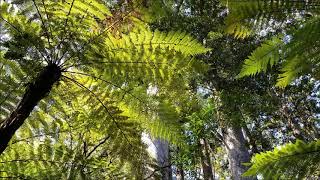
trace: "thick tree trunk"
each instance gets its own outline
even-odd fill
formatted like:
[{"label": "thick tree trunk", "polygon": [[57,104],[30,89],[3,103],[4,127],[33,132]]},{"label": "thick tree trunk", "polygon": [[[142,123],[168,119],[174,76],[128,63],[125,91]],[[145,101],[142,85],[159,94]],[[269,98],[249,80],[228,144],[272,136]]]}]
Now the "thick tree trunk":
[{"label": "thick tree trunk", "polygon": [[234,125],[230,125],[230,127],[226,128],[224,134],[224,140],[226,144],[227,154],[228,152],[229,166],[231,171],[232,177],[232,179],[237,180],[248,180],[255,179],[257,178],[253,178],[243,177],[241,176],[248,168],[241,163],[250,162],[250,157],[248,149],[246,146],[246,143],[241,127]]},{"label": "thick tree trunk", "polygon": [[156,153],[157,157],[158,165],[161,169],[162,180],[172,180],[172,172],[170,159],[169,144],[167,141],[159,139],[155,139],[157,140],[154,140],[154,144],[156,147]]},{"label": "thick tree trunk", "polygon": [[44,68],[42,72],[38,76],[34,82],[28,85],[24,94],[16,109],[12,112],[8,118],[3,121],[0,125],[0,155],[5,150],[9,142],[14,134],[24,122],[25,120],[30,114],[39,101],[45,97],[50,91],[54,83],[58,81],[61,75],[60,68],[54,64],[51,64]]},{"label": "thick tree trunk", "polygon": [[203,174],[204,180],[212,180],[214,179],[212,169],[209,150],[208,144],[206,140],[207,139],[200,139],[201,155],[201,161]]}]

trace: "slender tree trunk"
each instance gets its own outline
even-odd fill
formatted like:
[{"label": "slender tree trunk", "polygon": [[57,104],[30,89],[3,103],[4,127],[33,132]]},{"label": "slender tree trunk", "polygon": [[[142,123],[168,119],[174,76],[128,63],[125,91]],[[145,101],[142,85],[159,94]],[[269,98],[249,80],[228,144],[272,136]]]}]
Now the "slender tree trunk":
[{"label": "slender tree trunk", "polygon": [[200,139],[201,153],[201,161],[203,174],[204,180],[212,180],[214,179],[212,169],[209,150],[208,144],[206,140],[207,139]]},{"label": "slender tree trunk", "polygon": [[226,147],[228,155],[230,170],[231,168],[232,179],[237,180],[248,180],[255,179],[257,178],[243,177],[241,176],[248,168],[241,163],[250,162],[250,157],[244,136],[241,127],[240,127],[236,125],[230,125],[230,127],[226,128],[224,131],[224,140],[226,143]]},{"label": "slender tree trunk", "polygon": [[286,106],[288,105],[284,105],[281,110],[282,112],[282,116],[286,119],[288,120],[288,129],[289,129],[293,132],[293,136],[297,139],[304,140],[302,141],[307,141],[306,135],[303,132],[300,127],[298,123],[294,118],[295,117],[290,116],[290,111],[288,107]]},{"label": "slender tree trunk", "polygon": [[180,9],[183,4],[183,1],[185,0],[177,0],[176,2],[176,6],[175,11],[174,11],[176,15],[180,12]]},{"label": "slender tree trunk", "polygon": [[0,155],[5,150],[9,142],[14,134],[24,122],[25,120],[30,114],[39,101],[45,97],[50,91],[54,83],[58,81],[61,75],[60,68],[54,64],[51,64],[44,68],[42,72],[38,76],[34,82],[28,85],[24,94],[16,109],[12,112],[8,118],[3,121],[0,125]]},{"label": "slender tree trunk", "polygon": [[[186,179],[184,177],[184,173],[183,164],[181,163],[182,164],[177,164],[176,167],[176,180],[182,180]],[[179,151],[181,151],[179,147],[177,147],[176,155],[177,154],[179,156],[181,152]]]},{"label": "slender tree trunk", "polygon": [[250,132],[250,131],[246,125],[243,127],[243,129],[244,131],[247,137],[248,137],[248,141],[249,143],[252,147],[252,153],[257,153],[259,152],[256,144],[255,138],[253,138]]},{"label": "slender tree trunk", "polygon": [[172,180],[172,172],[170,159],[169,144],[167,141],[159,139],[155,139],[157,140],[154,140],[154,145],[156,146],[157,156],[158,165],[161,169],[162,180]]},{"label": "slender tree trunk", "polygon": [[185,179],[184,176],[184,171],[182,165],[179,165],[177,168],[176,179],[179,180],[184,180]]}]

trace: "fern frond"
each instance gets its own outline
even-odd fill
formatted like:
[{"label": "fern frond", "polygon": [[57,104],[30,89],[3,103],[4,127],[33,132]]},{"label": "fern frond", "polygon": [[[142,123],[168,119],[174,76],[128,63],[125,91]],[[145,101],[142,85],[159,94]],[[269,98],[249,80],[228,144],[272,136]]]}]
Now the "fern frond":
[{"label": "fern frond", "polygon": [[296,30],[296,29],[290,31],[291,35],[286,35],[285,38],[290,39],[285,42],[279,38],[275,37],[272,39],[267,41],[254,51],[249,58],[245,60],[243,67],[239,75],[239,77],[254,75],[261,72],[266,72],[268,68],[273,66],[283,60],[280,69],[281,73],[278,77],[278,81],[276,85],[277,86],[282,88],[286,86],[295,79],[301,75],[306,74],[313,74],[314,72],[314,77],[318,78],[316,73],[319,72],[319,63],[320,59],[319,52],[320,52],[318,47],[320,34],[319,27],[320,29],[320,22],[319,17],[314,17],[307,21],[306,23],[302,24],[300,28]]},{"label": "fern frond", "polygon": [[281,56],[280,52],[281,53],[279,49],[284,45],[283,41],[279,38],[278,37],[274,37],[274,38],[263,43],[262,45],[252,52],[250,56],[245,60],[242,68],[241,71],[238,76],[240,78],[246,76],[256,75],[258,73],[262,72],[266,72],[269,67],[271,68],[276,64],[279,62]]},{"label": "fern frond", "polygon": [[314,77],[318,78],[315,72],[319,71],[319,65],[320,57],[319,55],[320,51],[319,47],[320,35],[319,27],[320,28],[320,17],[316,17],[312,18],[302,25],[302,27],[292,32],[292,40],[288,43],[287,43],[283,49],[283,54],[287,56],[285,62],[280,70],[282,72],[279,76],[277,86],[284,87],[301,75],[306,74],[315,74]]},{"label": "fern frond", "polygon": [[244,38],[249,36],[253,33],[258,33],[262,30],[266,30],[270,31],[278,29],[284,27],[284,24],[291,22],[296,18],[301,19],[301,16],[315,15],[320,13],[320,6],[319,2],[315,0],[309,1],[298,1],[276,0],[254,0],[244,1],[234,0],[229,1],[222,1],[227,7],[229,13],[226,19],[226,32],[233,35],[238,38]]},{"label": "fern frond", "polygon": [[274,149],[273,151],[269,151],[255,155],[251,161],[251,166],[249,170],[242,175],[245,176],[251,176],[262,175],[263,178],[268,179],[279,179],[286,178],[300,179],[308,177],[316,177],[319,175],[320,149],[320,142],[319,140],[308,143],[305,143],[299,140],[294,143],[290,143],[278,148]]},{"label": "fern frond", "polygon": [[89,63],[96,66],[105,65],[107,69],[105,69],[106,76],[118,76],[129,77],[133,75],[139,76],[143,79],[154,81],[156,79],[166,79],[173,76],[173,74],[189,65],[190,60],[186,60],[191,56],[207,52],[209,49],[205,48],[193,38],[183,32],[170,32],[166,33],[157,31],[153,32],[147,29],[140,29],[127,35],[123,35],[119,40],[110,34],[108,34],[102,49],[100,45],[93,47],[94,51],[89,54],[76,66],[81,68],[81,64],[85,64]]},{"label": "fern frond", "polygon": [[[109,114],[103,109],[101,104],[95,98],[88,98],[86,91],[77,91],[78,86],[70,87],[76,91],[65,94],[60,89],[66,88],[64,83],[55,89],[56,95],[48,97],[50,104],[43,101],[16,135],[8,149],[5,155],[0,157],[0,161],[6,162],[6,168],[0,168],[4,169],[3,176],[20,176],[24,178],[48,179],[67,178],[78,178],[90,172],[90,177],[94,179],[100,179],[104,177],[111,176],[115,178],[126,178],[134,176],[139,177],[141,176],[139,169],[142,164],[141,160],[146,160],[148,156],[145,151],[145,147],[141,141],[141,129],[135,120],[122,115],[122,111],[116,106],[115,102],[110,101],[109,92],[105,93],[105,89],[96,88],[95,82],[85,79],[77,79],[86,86],[94,91],[105,104],[110,112],[117,121],[118,125],[113,122]],[[88,107],[89,102],[97,104],[94,108]],[[128,140],[123,135],[121,130],[126,133]],[[17,148],[18,146],[23,147],[25,149]],[[102,168],[105,173],[100,173]],[[141,155],[145,158],[136,157]],[[89,171],[83,171],[84,168]]]},{"label": "fern frond", "polygon": [[0,87],[0,122],[2,122],[10,113],[15,107],[19,100],[20,100],[18,96],[23,94],[23,80],[28,79],[27,76],[22,70],[18,63],[14,62],[11,61],[4,58],[4,54],[0,51],[0,74],[1,78]]}]

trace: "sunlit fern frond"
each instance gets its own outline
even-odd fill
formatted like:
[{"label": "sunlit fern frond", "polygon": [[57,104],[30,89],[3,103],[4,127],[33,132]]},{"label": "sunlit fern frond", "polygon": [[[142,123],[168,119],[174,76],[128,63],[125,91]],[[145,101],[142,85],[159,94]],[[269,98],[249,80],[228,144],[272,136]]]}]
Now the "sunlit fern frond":
[{"label": "sunlit fern frond", "polygon": [[126,79],[128,82],[133,77],[137,79],[153,82],[158,79],[159,80],[169,79],[176,74],[183,71],[187,68],[191,67],[191,57],[208,51],[209,49],[205,48],[193,38],[184,32],[162,32],[158,31],[152,32],[147,29],[140,29],[125,35],[120,38],[115,38],[110,33],[102,44],[95,45],[90,52],[80,59],[78,63],[74,65],[75,67],[82,68],[83,65],[90,64],[94,67],[104,66],[106,67],[103,72],[99,72],[99,74],[103,74],[110,79],[117,77]]},{"label": "sunlit fern frond", "polygon": [[[181,124],[179,121],[178,113],[170,103],[166,102],[160,98],[154,98],[149,91],[149,85],[142,85],[120,84],[103,79],[103,76],[98,77],[80,72],[67,73],[74,79],[80,79],[76,81],[89,89],[85,91],[79,89],[72,94],[83,95],[83,100],[86,100],[88,105],[96,104],[93,110],[95,115],[101,114],[101,119],[105,116],[110,116],[100,101],[106,100],[106,106],[111,103],[115,106],[110,108],[118,111],[115,112],[121,113],[121,115],[125,117],[126,121],[138,124],[142,131],[149,133],[154,137],[162,138],[168,140],[173,143],[179,144],[182,138],[180,134]],[[95,93],[88,96],[89,90]],[[81,81],[91,83],[91,86],[87,86],[87,84]],[[124,129],[123,132],[132,131],[129,129]],[[117,116],[115,116],[115,121],[117,121]],[[133,129],[132,133],[137,129]],[[98,100],[94,98],[100,98]]]},{"label": "sunlit fern frond", "polygon": [[244,62],[243,66],[239,75],[239,77],[241,77],[255,75],[258,73],[267,71],[268,68],[271,68],[280,61],[280,48],[284,45],[283,41],[279,38],[278,37],[274,37],[274,38],[265,42],[258,48],[254,51],[251,54]]},{"label": "sunlit fern frond", "polygon": [[[6,163],[7,167],[2,175],[6,176],[43,179],[48,178],[76,178],[85,177],[91,179],[100,179],[106,177],[115,178],[142,177],[141,170],[144,162],[148,162],[148,156],[145,145],[141,141],[141,135],[142,129],[137,121],[129,119],[129,117],[122,115],[122,111],[116,106],[115,102],[110,100],[109,92],[103,89],[96,87],[94,82],[84,78],[74,80],[82,84],[96,95],[88,96],[89,92],[85,91],[76,84],[72,86],[73,92],[67,93],[61,93],[61,88],[66,88],[65,82],[55,89],[56,96],[50,96],[46,99],[49,103],[43,101],[24,125],[19,131],[8,148],[8,152],[0,158]],[[94,108],[87,105],[91,103],[97,104]],[[25,148],[16,148],[20,146]]]},{"label": "sunlit fern frond", "polygon": [[[4,47],[8,48],[12,53],[10,54],[16,53],[20,55],[19,57],[6,55],[11,59],[16,60],[32,55],[29,59],[42,63],[47,62],[58,62],[62,61],[78,52],[77,46],[93,41],[93,36],[99,36],[99,34],[103,33],[99,23],[105,19],[106,17],[111,15],[106,5],[100,1],[96,0],[86,2],[73,0],[69,1],[52,1],[34,0],[32,1],[20,1],[15,3],[15,1],[8,3],[1,1],[1,16],[0,21],[3,30],[8,32],[7,35],[9,39],[5,41]],[[31,47],[34,52],[30,52]],[[20,44],[16,43],[18,40]],[[36,55],[39,57],[32,57]]]},{"label": "sunlit fern frond", "polygon": [[286,144],[271,151],[264,152],[256,155],[252,158],[250,165],[251,166],[249,170],[242,175],[247,176],[254,176],[259,175],[266,179],[308,179],[312,179],[318,177],[320,172],[319,166],[320,158],[320,141],[314,141],[309,143],[305,143],[299,140],[293,143]]},{"label": "sunlit fern frond", "polygon": [[229,13],[226,19],[226,33],[232,34],[236,37],[240,38],[244,38],[253,34],[259,33],[263,30],[270,31],[274,31],[280,28],[285,28],[285,25],[292,23],[297,20],[303,20],[303,17],[313,16],[320,13],[320,4],[317,0],[305,1],[297,1],[277,0],[273,1],[269,0],[230,0],[222,1],[227,7]]},{"label": "sunlit fern frond", "polygon": [[1,78],[0,87],[0,122],[2,122],[10,113],[15,107],[15,106],[20,99],[18,96],[23,94],[23,88],[25,84],[23,83],[25,79],[30,79],[22,70],[18,64],[5,59],[2,52],[0,52],[0,74]]},{"label": "sunlit fern frond", "polygon": [[281,74],[279,74],[278,81],[276,85],[280,87],[285,87],[291,82],[298,77],[305,74],[312,74],[316,78],[318,78],[319,66],[319,54],[320,30],[319,32],[320,24],[319,17],[314,17],[303,24],[297,29],[293,29],[288,32],[288,35],[284,35],[283,38],[274,37],[274,38],[265,42],[252,53],[245,61],[239,76],[240,77],[251,75],[254,75],[261,72],[266,72],[268,69],[281,62],[281,66],[280,68]]},{"label": "sunlit fern frond", "polygon": [[[175,108],[171,105],[165,102],[161,101],[157,101],[156,99],[151,98],[149,99],[155,102],[151,103],[146,100],[146,106],[150,106],[145,108],[141,108],[141,105],[136,106],[132,105],[126,108],[125,109],[124,114],[128,115],[132,119],[140,123],[142,128],[143,128],[144,132],[150,134],[152,138],[157,138],[169,141],[171,143],[177,145],[183,145],[183,138],[181,134],[182,124],[178,115],[178,113]],[[123,102],[121,106],[126,107],[126,106]]]},{"label": "sunlit fern frond", "polygon": [[282,72],[279,76],[277,86],[284,87],[298,77],[305,74],[310,74],[317,79],[319,78],[319,67],[320,57],[319,55],[320,51],[319,47],[320,39],[320,17],[314,17],[308,21],[299,28],[297,30],[293,30],[292,35],[289,43],[284,46],[283,54],[286,56],[285,61],[280,71]]}]

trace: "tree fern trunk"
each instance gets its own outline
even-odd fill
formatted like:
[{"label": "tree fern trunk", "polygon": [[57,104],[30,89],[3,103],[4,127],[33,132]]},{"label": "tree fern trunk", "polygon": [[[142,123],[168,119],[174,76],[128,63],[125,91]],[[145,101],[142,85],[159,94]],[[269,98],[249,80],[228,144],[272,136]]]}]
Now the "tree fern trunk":
[{"label": "tree fern trunk", "polygon": [[28,85],[22,98],[15,110],[11,113],[9,117],[3,121],[0,125],[0,155],[5,150],[9,142],[15,133],[24,122],[25,120],[30,114],[34,108],[39,102],[42,99],[49,93],[54,83],[58,81],[61,75],[60,69],[56,64],[51,64],[44,68],[40,73],[33,83],[31,83]]}]

